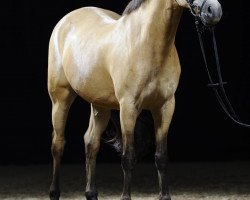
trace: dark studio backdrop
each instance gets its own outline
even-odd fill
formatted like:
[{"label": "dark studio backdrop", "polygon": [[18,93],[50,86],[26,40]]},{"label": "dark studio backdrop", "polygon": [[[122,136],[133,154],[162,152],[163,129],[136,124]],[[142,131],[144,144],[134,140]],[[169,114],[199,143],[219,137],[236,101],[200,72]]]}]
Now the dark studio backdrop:
[{"label": "dark studio backdrop", "polygon": [[[23,164],[46,163],[51,162],[50,149],[52,128],[51,123],[51,105],[47,90],[47,58],[49,37],[55,25],[64,15],[73,10],[85,6],[94,6],[101,7],[121,13],[128,2],[127,0],[81,0],[61,1],[57,0],[49,1],[13,1],[1,1],[1,25],[0,29],[1,37],[1,62],[0,81],[1,85],[0,94],[1,115],[0,164]],[[182,73],[179,86],[176,95],[176,108],[169,134],[169,155],[171,161],[211,161],[250,160],[250,130],[239,126],[230,121],[219,106],[211,90],[206,87],[208,81],[203,63],[193,19],[190,12],[186,10],[183,14],[176,38],[176,44],[179,54],[182,67]],[[226,88],[235,108],[240,115],[241,119],[250,122],[250,48],[249,29],[250,21],[247,0],[229,1],[221,1],[224,13],[223,18],[217,27],[216,32],[224,79],[228,82]],[[67,143],[63,160],[67,163],[84,162],[84,152],[83,135],[87,128],[90,110],[89,104],[78,97],[70,110],[66,131]],[[100,151],[98,158],[100,162],[119,161],[117,153],[108,145],[103,142]],[[150,161],[154,155],[146,157],[145,161]],[[206,44],[210,40],[206,36]],[[212,49],[208,46],[208,51]]]}]

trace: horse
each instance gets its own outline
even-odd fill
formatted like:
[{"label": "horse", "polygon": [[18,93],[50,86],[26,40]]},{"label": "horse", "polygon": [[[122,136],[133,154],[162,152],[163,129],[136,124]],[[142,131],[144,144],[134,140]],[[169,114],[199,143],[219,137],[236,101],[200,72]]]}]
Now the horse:
[{"label": "horse", "polygon": [[53,159],[53,176],[50,188],[50,200],[58,200],[60,196],[59,179],[60,162],[62,157],[65,143],[64,131],[69,109],[77,95],[91,104],[91,113],[88,128],[84,136],[86,160],[86,188],[85,195],[87,200],[98,200],[95,178],[96,157],[99,150],[101,137],[109,122],[112,110],[119,110],[122,138],[122,148],[121,163],[124,174],[123,192],[120,200],[131,200],[131,185],[132,171],[136,163],[136,157],[134,145],[134,129],[138,115],[144,110],[150,111],[152,115],[155,129],[155,162],[158,173],[159,185],[159,200],[170,200],[167,178],[167,139],[168,131],[175,108],[175,95],[181,71],[180,63],[175,44],[176,33],[183,9],[187,8],[206,25],[214,25],[219,22],[222,15],[221,4],[216,0],[131,0],[122,15],[104,9],[93,7],[86,7],[75,10],[63,17],[55,27],[52,33],[49,44],[48,71],[48,90],[52,103],[52,121],[53,129],[51,150]]}]

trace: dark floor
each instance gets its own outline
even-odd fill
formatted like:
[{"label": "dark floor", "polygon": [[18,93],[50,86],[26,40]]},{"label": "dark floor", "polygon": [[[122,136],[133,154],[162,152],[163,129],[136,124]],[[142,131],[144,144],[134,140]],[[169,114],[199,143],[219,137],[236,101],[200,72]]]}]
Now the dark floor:
[{"label": "dark floor", "polygon": [[[212,200],[250,200],[250,162],[236,162],[214,163],[197,163],[170,163],[169,168],[169,176],[170,188],[173,200],[199,200],[203,199]],[[50,182],[51,168],[49,165],[35,165],[30,166],[0,166],[0,199],[12,199],[25,199],[29,200],[42,199],[48,199],[47,195]],[[97,182],[100,200],[108,200],[119,199],[122,187],[122,172],[119,164],[98,164]],[[143,199],[148,200],[157,198],[158,187],[156,170],[153,164],[138,164],[134,173],[132,194],[135,200]],[[62,169],[61,186],[61,199],[84,199],[84,165],[63,165]]]}]

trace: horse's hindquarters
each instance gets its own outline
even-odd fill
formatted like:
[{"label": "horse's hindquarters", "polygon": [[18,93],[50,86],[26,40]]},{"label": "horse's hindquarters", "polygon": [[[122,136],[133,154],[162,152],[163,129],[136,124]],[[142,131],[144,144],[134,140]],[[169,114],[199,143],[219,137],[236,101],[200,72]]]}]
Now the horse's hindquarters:
[{"label": "horse's hindquarters", "polygon": [[[112,80],[106,69],[105,57],[108,51],[105,48],[105,36],[112,26],[112,20],[114,21],[120,16],[110,11],[96,8],[82,8],[67,15],[59,22],[53,32],[51,40],[51,45],[56,53],[59,55],[55,60],[61,63],[62,70],[66,77],[67,81],[77,94],[87,101],[96,105],[112,108],[119,108],[115,94]],[[50,76],[57,78],[59,77],[59,73],[55,73]],[[52,69],[52,71],[57,71],[59,70]]]}]

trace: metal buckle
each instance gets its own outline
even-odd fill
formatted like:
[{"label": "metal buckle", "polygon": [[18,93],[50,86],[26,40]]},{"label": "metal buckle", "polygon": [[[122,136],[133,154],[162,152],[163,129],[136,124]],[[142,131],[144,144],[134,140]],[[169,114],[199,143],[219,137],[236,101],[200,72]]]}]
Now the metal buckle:
[{"label": "metal buckle", "polygon": [[216,87],[227,84],[227,82],[222,82],[220,83],[212,83],[207,85],[208,87],[212,87],[212,88]]}]

